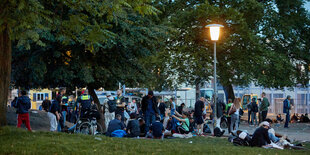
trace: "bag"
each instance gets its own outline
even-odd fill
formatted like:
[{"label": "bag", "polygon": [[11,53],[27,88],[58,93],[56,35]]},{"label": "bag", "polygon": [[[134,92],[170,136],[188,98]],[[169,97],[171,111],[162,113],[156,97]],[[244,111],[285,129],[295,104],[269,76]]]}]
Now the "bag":
[{"label": "bag", "polygon": [[239,115],[242,116],[243,116],[244,112],[243,109],[240,108],[239,111]]},{"label": "bag", "polygon": [[111,113],[115,112],[117,108],[116,105],[116,101],[112,100],[110,100],[106,103],[108,103],[108,109],[110,113]]},{"label": "bag", "polygon": [[120,138],[125,136],[126,135],[127,135],[125,131],[123,130],[116,130],[111,133],[111,137],[119,137]]},{"label": "bag", "polygon": [[238,137],[237,137],[232,140],[232,141],[235,146],[250,146],[250,145],[247,141],[242,139]]},{"label": "bag", "polygon": [[232,105],[228,113],[230,115],[236,112],[236,107],[233,105]]},{"label": "bag", "polygon": [[225,133],[221,131],[220,128],[216,127],[215,129],[214,127],[214,136],[219,137],[220,137]]}]

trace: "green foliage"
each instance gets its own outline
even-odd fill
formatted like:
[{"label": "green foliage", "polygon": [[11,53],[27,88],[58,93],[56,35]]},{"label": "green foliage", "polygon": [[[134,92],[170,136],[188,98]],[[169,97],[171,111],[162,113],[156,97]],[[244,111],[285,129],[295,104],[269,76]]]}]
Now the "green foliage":
[{"label": "green foliage", "polygon": [[[165,9],[163,17],[171,26],[175,31],[169,39],[168,44],[162,55],[168,55],[171,57],[159,57],[158,62],[167,62],[167,66],[160,70],[169,78],[174,79],[174,84],[185,82],[189,84],[196,84],[212,78],[213,68],[213,44],[209,40],[209,30],[204,28],[206,24],[216,23],[224,25],[217,48],[218,71],[217,74],[222,85],[227,86],[232,84],[237,85],[247,85],[251,82],[261,86],[277,88],[289,87],[299,83],[306,85],[309,80],[309,45],[309,19],[303,7],[304,1],[301,0],[297,2],[289,1],[258,1],[254,0],[222,1],[197,1],[187,0],[165,1],[159,1]],[[299,64],[300,62],[305,68],[303,72]]]},{"label": "green foliage", "polygon": [[[14,50],[13,65],[13,73],[12,75],[15,85],[29,88],[40,87],[55,87],[59,86],[76,87],[74,86],[82,87],[89,86],[93,88],[103,87],[106,89],[116,89],[118,82],[134,87],[138,85],[143,86],[147,81],[149,76],[148,71],[140,62],[140,58],[144,58],[156,53],[166,35],[165,25],[156,24],[156,16],[150,16],[160,11],[156,10],[152,5],[148,5],[145,1],[125,1],[121,2],[115,1],[94,1],[90,4],[83,0],[78,3],[67,3],[46,4],[46,8],[49,8],[55,12],[55,17],[49,31],[39,31],[39,36],[46,46],[41,47],[31,43],[31,51],[25,51],[25,48],[17,46]],[[105,10],[110,6],[114,6],[112,10]],[[33,74],[39,74],[34,76]]]}]

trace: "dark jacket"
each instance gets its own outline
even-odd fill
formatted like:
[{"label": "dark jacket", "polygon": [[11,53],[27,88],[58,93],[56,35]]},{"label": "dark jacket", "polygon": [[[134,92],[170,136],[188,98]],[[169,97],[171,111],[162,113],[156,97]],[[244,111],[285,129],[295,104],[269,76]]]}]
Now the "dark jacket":
[{"label": "dark jacket", "polygon": [[19,114],[23,114],[28,113],[28,109],[29,110],[31,106],[31,102],[29,97],[27,96],[20,96],[22,97],[18,97],[18,99],[17,99],[15,104],[13,106],[17,109],[16,113]]},{"label": "dark jacket", "polygon": [[111,133],[115,131],[116,130],[123,130],[125,127],[123,123],[119,120],[117,119],[113,119],[115,120],[110,121],[108,125],[107,136],[111,136]]},{"label": "dark jacket", "polygon": [[256,103],[257,102],[252,102],[250,103],[251,107],[251,112],[255,112],[253,113],[258,112],[258,107]]},{"label": "dark jacket", "polygon": [[[141,102],[142,106],[142,110],[143,114],[145,114],[148,106],[148,102],[147,99],[148,101],[148,96],[147,95],[143,97]],[[153,109],[156,114],[158,114],[159,113],[157,100],[155,96],[153,96],[152,99],[153,105]]]},{"label": "dark jacket", "polygon": [[251,146],[255,146],[260,147],[264,145],[270,144],[271,142],[269,138],[268,131],[269,130],[264,128],[264,127],[260,127],[256,129],[253,135],[251,142]]},{"label": "dark jacket", "polygon": [[194,116],[198,117],[202,116],[203,110],[204,106],[205,108],[204,102],[203,102],[199,100],[197,102],[196,100],[195,107]]},{"label": "dark jacket", "polygon": [[165,111],[166,107],[165,103],[161,102],[163,103],[160,103],[158,108],[160,112],[160,114],[165,115]]},{"label": "dark jacket", "polygon": [[130,137],[136,137],[140,135],[140,131],[139,122],[138,120],[129,120],[127,127],[127,134],[129,130],[130,132],[131,133],[127,135]]},{"label": "dark jacket", "polygon": [[218,118],[222,117],[224,112],[223,113],[224,109],[225,111],[226,105],[223,101],[218,101],[217,104],[217,109],[216,107],[217,111],[216,110],[217,116]]},{"label": "dark jacket", "polygon": [[291,102],[287,99],[286,98],[283,102],[283,113],[289,113],[289,111],[291,108],[291,106],[289,102]]}]

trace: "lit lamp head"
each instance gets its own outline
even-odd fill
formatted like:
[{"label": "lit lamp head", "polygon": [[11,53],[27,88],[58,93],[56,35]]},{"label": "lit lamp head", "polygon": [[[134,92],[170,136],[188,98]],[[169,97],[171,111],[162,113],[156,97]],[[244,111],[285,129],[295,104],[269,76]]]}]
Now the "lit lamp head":
[{"label": "lit lamp head", "polygon": [[211,25],[207,25],[206,28],[210,28],[211,40],[213,41],[217,41],[219,39],[220,29],[221,28],[225,27],[224,26],[219,24],[209,24]]}]

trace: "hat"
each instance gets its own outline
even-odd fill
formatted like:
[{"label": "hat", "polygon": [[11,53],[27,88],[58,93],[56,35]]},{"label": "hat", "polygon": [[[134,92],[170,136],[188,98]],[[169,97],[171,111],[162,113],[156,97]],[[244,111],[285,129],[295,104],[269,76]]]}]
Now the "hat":
[{"label": "hat", "polygon": [[106,92],[106,96],[111,96],[111,92]]},{"label": "hat", "polygon": [[270,127],[270,125],[267,121],[263,121],[260,125],[261,126],[266,126]]}]

